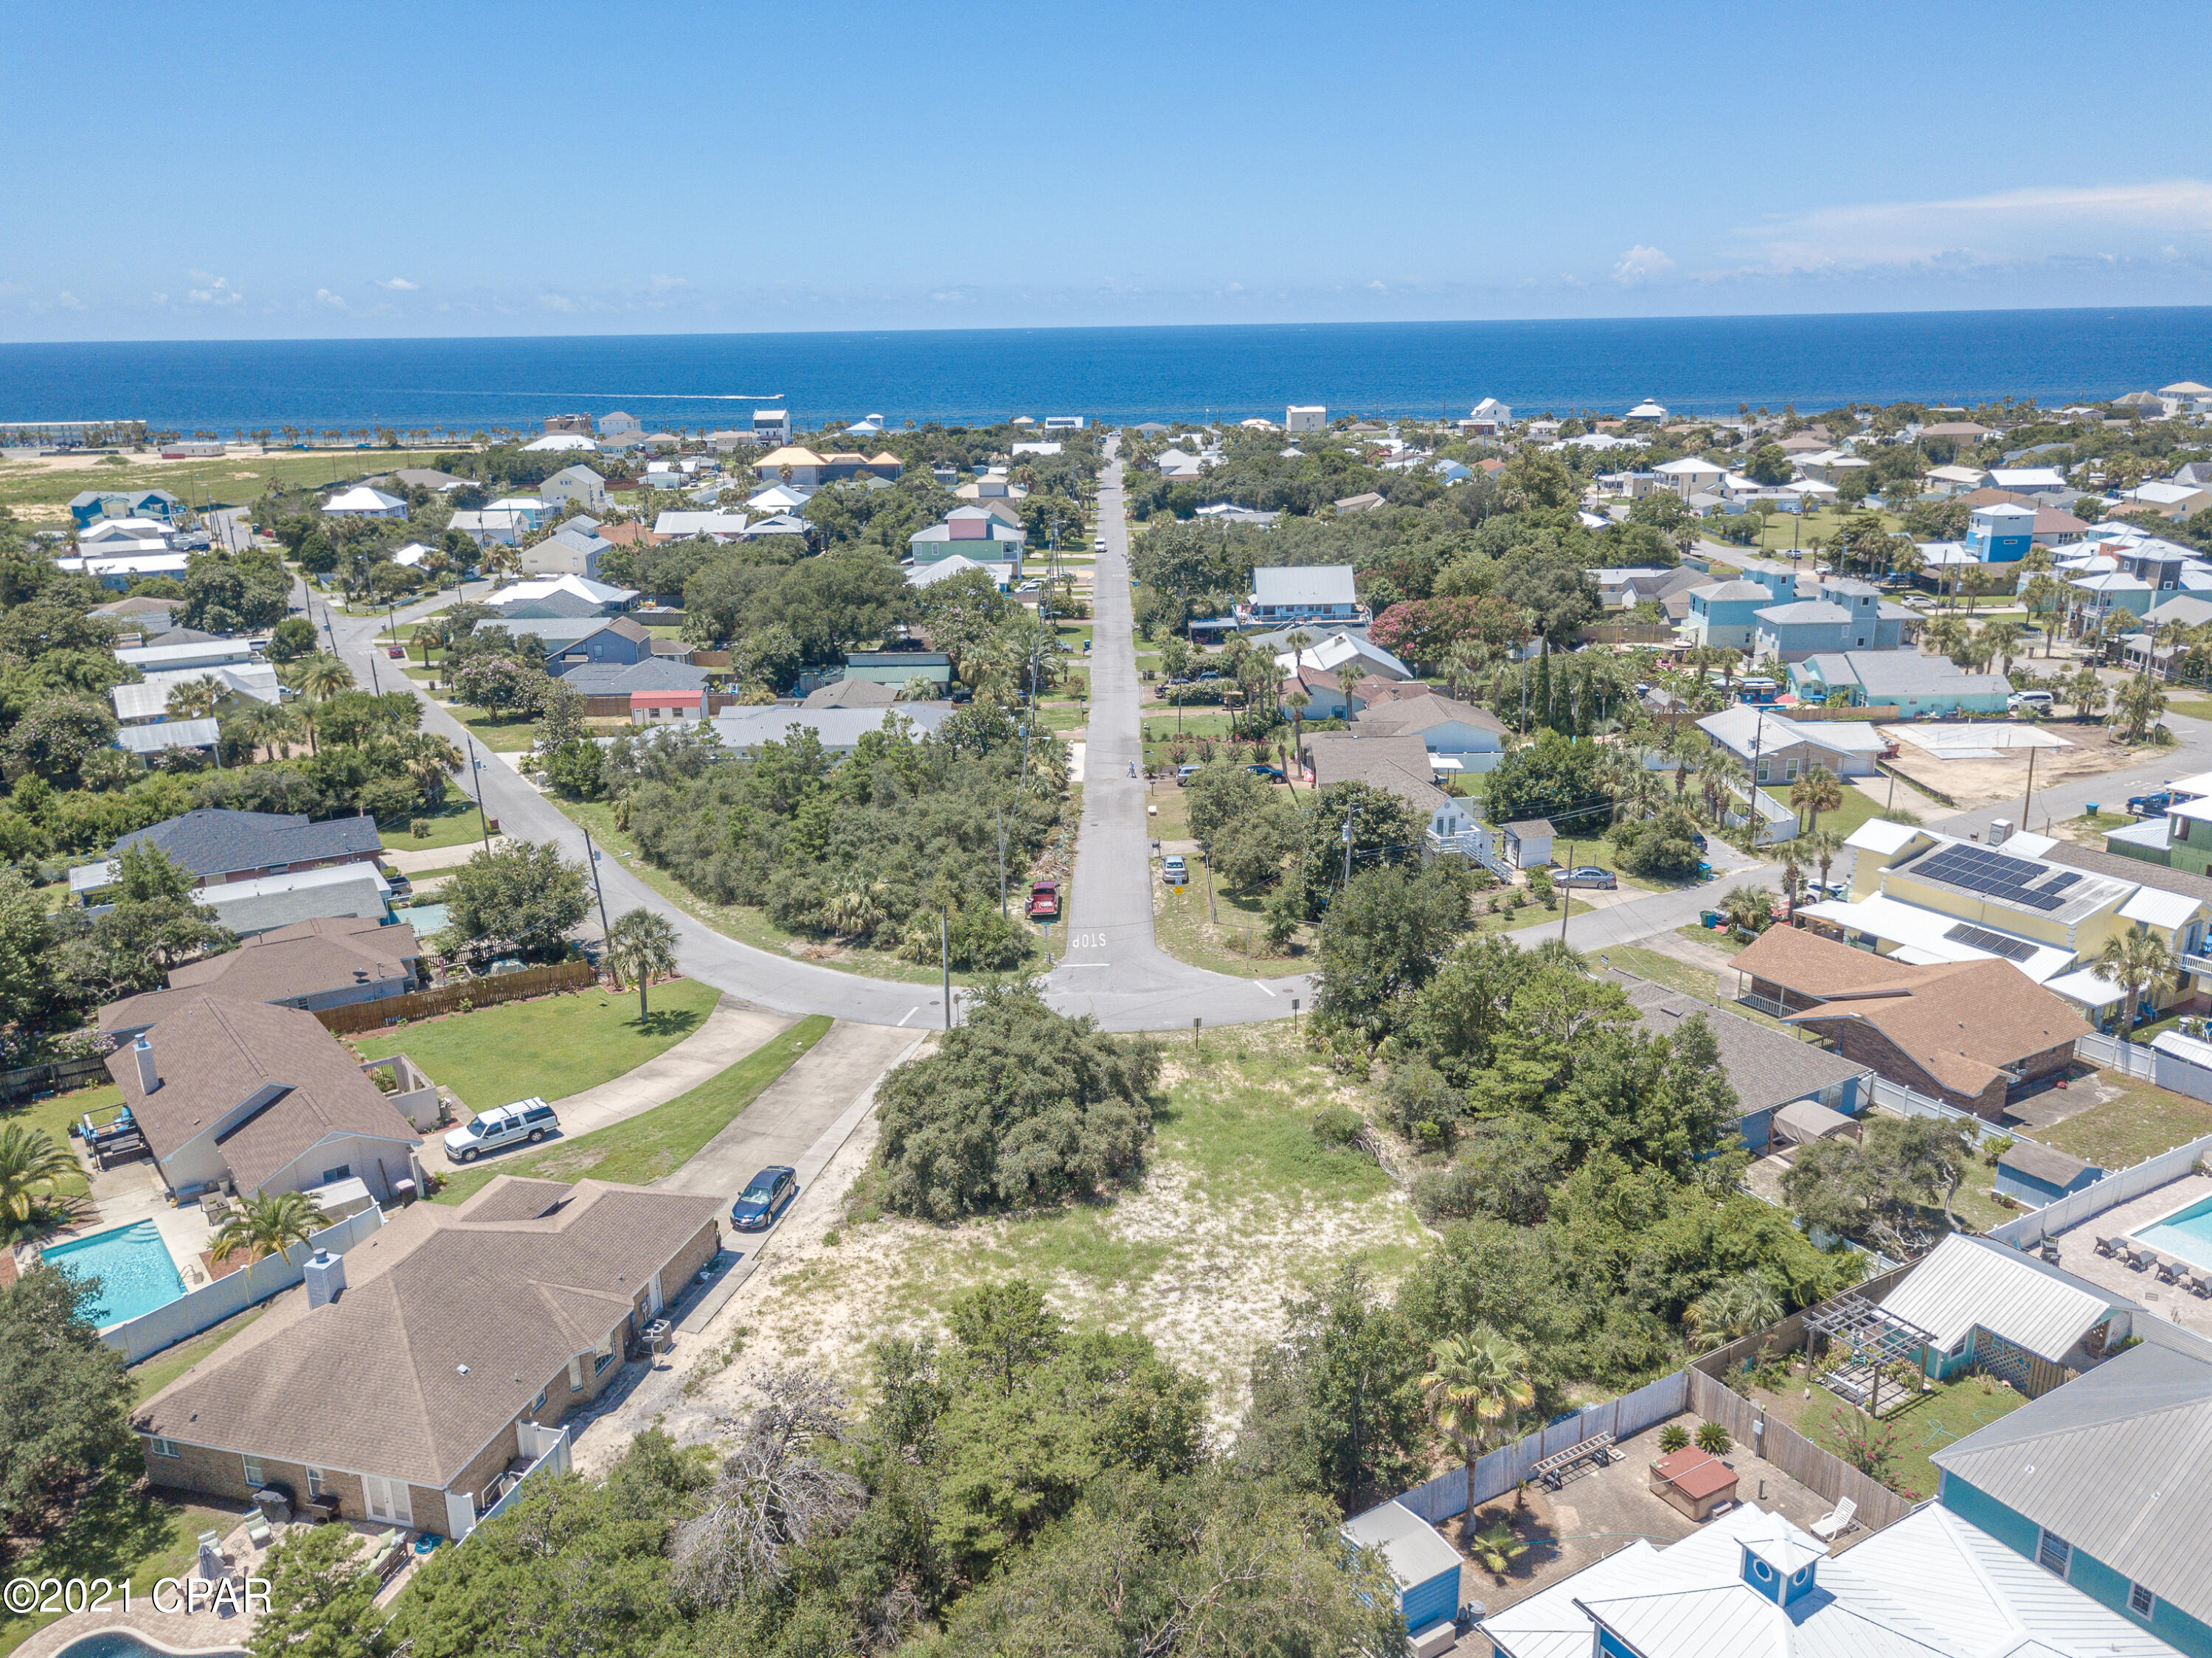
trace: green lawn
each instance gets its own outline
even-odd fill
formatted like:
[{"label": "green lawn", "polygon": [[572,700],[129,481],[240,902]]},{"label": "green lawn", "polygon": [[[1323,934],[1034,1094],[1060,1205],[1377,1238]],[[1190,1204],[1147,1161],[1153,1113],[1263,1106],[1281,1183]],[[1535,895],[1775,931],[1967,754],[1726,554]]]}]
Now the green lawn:
[{"label": "green lawn", "polygon": [[1809,1034],[1728,999],[1718,987],[1718,970],[1707,970],[1669,956],[1633,946],[1611,945],[1591,954],[1607,965],[1708,1003],[1720,1009],[1810,1042]]},{"label": "green lawn", "polygon": [[[1885,811],[1884,805],[1865,791],[1849,786],[1844,788],[1841,806],[1819,813],[1815,827],[1832,830],[1839,836],[1848,836],[1869,820],[1883,817],[1910,823],[1917,822],[1917,816],[1909,811],[1902,797],[1896,806]],[[1788,801],[1787,788],[1770,788],[1769,793],[1786,805]],[[1901,788],[1899,792],[1901,798],[1905,792]]]},{"label": "green lawn", "polygon": [[2034,1134],[2039,1141],[2112,1171],[2126,1168],[2178,1145],[2212,1133],[2212,1106],[2143,1081],[2100,1072],[2095,1079],[2074,1082],[2070,1087],[2119,1090],[2114,1096]]},{"label": "green lawn", "polygon": [[131,1369],[131,1374],[137,1385],[138,1400],[141,1404],[249,1326],[268,1309],[264,1306],[253,1308],[194,1338],[161,1351]]},{"label": "green lawn", "polygon": [[1164,887],[1165,906],[1155,917],[1155,941],[1164,952],[1188,964],[1236,976],[1269,978],[1302,971],[1310,964],[1304,957],[1314,929],[1302,926],[1288,953],[1273,954],[1266,938],[1265,893],[1233,895],[1217,886],[1213,910],[1209,914],[1204,865],[1194,859],[1191,882],[1183,887]]},{"label": "green lawn", "polygon": [[447,705],[448,712],[472,734],[478,746],[497,752],[511,753],[528,749],[533,744],[535,724],[531,718],[494,714],[480,708],[456,703]]},{"label": "green lawn", "polygon": [[554,1101],[620,1076],[663,1052],[703,1025],[721,993],[696,981],[679,980],[651,990],[651,1012],[641,1022],[629,993],[599,989],[510,1003],[361,1035],[354,1042],[364,1061],[404,1051],[436,1082],[447,1086],[471,1109],[478,1112],[533,1095]]},{"label": "green lawn", "polygon": [[2196,720],[2212,720],[2212,698],[2202,696],[2169,696],[2166,706],[2169,713]]},{"label": "green lawn", "polygon": [[[64,1149],[72,1146],[66,1131],[83,1113],[112,1108],[124,1102],[121,1090],[112,1083],[80,1089],[46,1099],[13,1106],[0,1106],[0,1129],[17,1126],[44,1132]],[[63,1196],[82,1196],[88,1191],[88,1184],[81,1175],[63,1180],[56,1189]]]},{"label": "green lawn", "polygon": [[[107,1578],[118,1586],[127,1578],[136,1597],[144,1600],[160,1578],[185,1576],[194,1562],[198,1533],[211,1527],[227,1532],[236,1524],[243,1510],[215,1508],[160,1495],[139,1484],[140,1460],[131,1453],[97,1483],[58,1532],[8,1564],[9,1577]],[[57,1620],[60,1613],[10,1618],[0,1610],[0,1655],[12,1651],[37,1630]]]},{"label": "green lawn", "polygon": [[[2114,830],[2128,827],[2137,821],[2124,812],[2100,810],[2094,814],[2086,813],[2058,825],[2060,831],[2087,831],[2095,838],[2084,843],[2100,846],[2104,836]],[[2081,838],[2077,833],[2066,838]]]},{"label": "green lawn", "polygon": [[[1891,1488],[1918,1500],[1934,1495],[1937,1473],[1930,1455],[1977,1432],[2027,1402],[2025,1397],[2005,1384],[1979,1375],[1970,1375],[1923,1394],[1886,1412],[1883,1424],[1895,1430],[1898,1455],[1887,1482]],[[1762,1393],[1759,1400],[1765,1409],[1827,1450],[1840,1454],[1838,1414],[1847,1422],[1857,1418],[1856,1409],[1815,1382],[1810,1401],[1804,1400],[1802,1384],[1779,1397]]]},{"label": "green lawn", "polygon": [[381,841],[385,852],[408,852],[481,845],[483,832],[481,814],[472,799],[455,790],[440,811],[422,819],[430,832],[420,839],[410,833],[409,823],[400,823],[383,830]]},{"label": "green lawn", "polygon": [[1751,942],[1732,931],[1723,932],[1693,924],[1687,924],[1675,929],[1677,933],[1705,947],[1731,956],[1738,953]]},{"label": "green lawn", "polygon": [[[59,507],[84,489],[164,489],[196,506],[204,499],[216,505],[250,503],[266,493],[271,483],[320,489],[403,467],[428,465],[436,451],[375,450],[307,453],[282,452],[263,457],[233,456],[184,463],[126,455],[124,466],[97,464],[88,468],[57,468],[49,464],[20,463],[0,465],[0,504],[14,507]],[[25,516],[50,519],[59,513],[32,512]]]},{"label": "green lawn", "polygon": [[571,1182],[586,1178],[643,1185],[650,1183],[679,1169],[830,1030],[833,1022],[828,1016],[811,1016],[713,1078],[670,1102],[620,1122],[488,1166],[453,1175],[435,1201],[458,1204],[501,1173]]}]

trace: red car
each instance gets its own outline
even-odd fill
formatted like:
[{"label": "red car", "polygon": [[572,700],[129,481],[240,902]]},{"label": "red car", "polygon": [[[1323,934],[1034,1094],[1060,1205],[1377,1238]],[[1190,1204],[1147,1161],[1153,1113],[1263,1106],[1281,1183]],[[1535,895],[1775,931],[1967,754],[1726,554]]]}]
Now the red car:
[{"label": "red car", "polygon": [[1043,881],[1033,884],[1028,902],[1028,914],[1032,920],[1049,920],[1056,918],[1060,912],[1060,896],[1055,882]]}]

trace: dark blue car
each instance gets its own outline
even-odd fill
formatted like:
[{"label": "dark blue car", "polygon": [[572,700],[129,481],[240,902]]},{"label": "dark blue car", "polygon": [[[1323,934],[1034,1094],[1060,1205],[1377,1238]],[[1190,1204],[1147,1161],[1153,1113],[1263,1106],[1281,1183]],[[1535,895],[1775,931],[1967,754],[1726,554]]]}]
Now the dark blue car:
[{"label": "dark blue car", "polygon": [[785,1166],[771,1166],[756,1174],[732,1206],[730,1218],[734,1227],[740,1231],[766,1230],[793,1201],[799,1191],[794,1169]]}]

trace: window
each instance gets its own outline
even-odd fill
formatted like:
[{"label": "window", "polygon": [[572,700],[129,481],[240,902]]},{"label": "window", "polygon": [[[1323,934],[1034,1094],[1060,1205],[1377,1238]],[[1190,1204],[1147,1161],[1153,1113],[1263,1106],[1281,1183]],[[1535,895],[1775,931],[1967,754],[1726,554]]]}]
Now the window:
[{"label": "window", "polygon": [[258,1457],[246,1455],[241,1458],[245,1480],[250,1487],[258,1489],[265,1485],[261,1462]]},{"label": "window", "polygon": [[333,1494],[324,1471],[309,1466],[306,1471],[308,1490],[310,1497],[323,1497]]},{"label": "window", "polygon": [[339,1181],[349,1178],[351,1174],[349,1163],[323,1170],[319,1184],[326,1185]]},{"label": "window", "polygon": [[2148,1620],[2154,1615],[2156,1601],[2154,1594],[2145,1585],[2139,1583],[2130,1583],[2129,1607],[2130,1612]]},{"label": "window", "polygon": [[541,1390],[529,1406],[530,1413],[534,1414],[544,1408],[547,1401],[548,1390]]},{"label": "window", "polygon": [[582,1376],[580,1357],[572,1357],[568,1368],[568,1385],[572,1392],[580,1390],[582,1385]]},{"label": "window", "polygon": [[177,1442],[173,1440],[155,1436],[149,1438],[149,1442],[151,1451],[155,1455],[170,1457],[179,1457],[181,1454]]},{"label": "window", "polygon": [[616,1330],[611,1331],[601,1345],[593,1351],[593,1372],[595,1376],[602,1372],[613,1360],[620,1328],[619,1325]]},{"label": "window", "polygon": [[2039,1565],[2063,1579],[2067,1577],[2070,1563],[2070,1544],[2047,1530],[2041,1532],[2037,1559]]}]

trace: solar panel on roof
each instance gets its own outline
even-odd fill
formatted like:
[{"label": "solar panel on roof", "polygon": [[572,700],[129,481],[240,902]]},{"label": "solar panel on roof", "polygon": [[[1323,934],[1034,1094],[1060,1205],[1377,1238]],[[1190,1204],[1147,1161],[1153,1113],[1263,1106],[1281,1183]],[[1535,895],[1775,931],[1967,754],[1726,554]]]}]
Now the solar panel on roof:
[{"label": "solar panel on roof", "polygon": [[1962,921],[1948,929],[1944,935],[1947,939],[2017,963],[2031,959],[2038,947],[2027,941],[2012,938]]},{"label": "solar panel on roof", "polygon": [[2045,883],[2041,890],[2048,893],[2061,892],[2081,878],[2078,873],[2069,872],[2060,875]]}]

